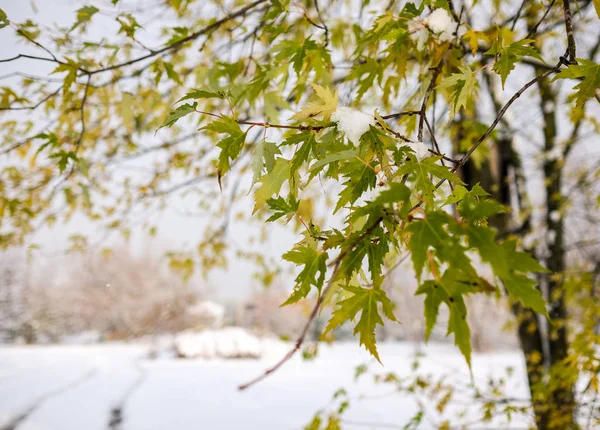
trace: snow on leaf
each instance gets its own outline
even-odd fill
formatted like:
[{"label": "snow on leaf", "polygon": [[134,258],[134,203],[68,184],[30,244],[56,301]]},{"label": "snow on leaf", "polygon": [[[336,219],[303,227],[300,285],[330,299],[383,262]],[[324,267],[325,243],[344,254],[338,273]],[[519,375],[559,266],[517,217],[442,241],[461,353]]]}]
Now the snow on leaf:
[{"label": "snow on leaf", "polygon": [[292,119],[300,120],[318,117],[321,116],[326,122],[330,118],[332,113],[336,110],[338,103],[338,97],[337,92],[334,92],[319,85],[311,83],[312,86],[317,96],[323,103],[310,103],[304,108],[293,116]]},{"label": "snow on leaf", "polygon": [[348,139],[355,144],[358,144],[361,136],[369,130],[371,126],[375,126],[376,122],[374,115],[364,113],[352,108],[346,107],[339,107],[331,116],[331,121],[338,123],[338,129],[345,134]]},{"label": "snow on leaf", "polygon": [[441,41],[448,41],[452,39],[453,35],[456,25],[449,13],[443,8],[438,8],[433,11],[425,20],[426,25],[431,31],[437,35]]},{"label": "snow on leaf", "polygon": [[402,146],[406,146],[412,150],[419,161],[421,161],[431,155],[432,155],[429,151],[426,145],[422,142],[407,142],[402,144],[404,145]]}]

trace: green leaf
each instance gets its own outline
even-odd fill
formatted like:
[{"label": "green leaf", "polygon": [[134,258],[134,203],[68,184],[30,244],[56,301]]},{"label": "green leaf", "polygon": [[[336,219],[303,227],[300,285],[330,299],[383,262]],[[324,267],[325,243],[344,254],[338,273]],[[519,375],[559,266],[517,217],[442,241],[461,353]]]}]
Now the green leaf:
[{"label": "green leaf", "polygon": [[178,26],[180,27],[175,27],[171,28],[172,33],[171,37],[166,43],[166,45],[171,45],[182,41],[186,39],[189,35],[189,29],[186,27],[182,27]]},{"label": "green leaf", "polygon": [[280,306],[284,306],[295,303],[309,294],[311,286],[315,286],[320,294],[324,281],[327,269],[326,263],[328,258],[327,252],[320,252],[306,246],[296,246],[290,251],[284,254],[282,258],[295,264],[304,266],[303,270],[299,273],[295,280],[296,284],[292,295]]},{"label": "green leaf", "polygon": [[382,311],[385,316],[392,321],[396,321],[393,311],[393,307],[392,303],[383,290],[379,288],[364,288],[349,286],[343,288],[352,293],[352,296],[338,303],[339,308],[334,311],[330,320],[325,330],[325,334],[336,328],[348,320],[354,320],[360,310],[361,315],[354,329],[354,335],[359,334],[359,343],[362,345],[381,363],[376,346],[375,329],[377,324],[383,325],[383,321],[379,313],[378,305],[381,304]]},{"label": "green leaf", "polygon": [[272,170],[275,164],[275,155],[281,153],[279,149],[275,143],[263,140],[257,144],[252,156],[252,163],[251,163],[253,172],[252,187],[262,175],[265,167],[268,173]]},{"label": "green leaf", "polygon": [[441,303],[445,303],[448,299],[448,295],[444,289],[434,281],[428,280],[423,283],[417,290],[415,294],[418,295],[423,294],[427,295],[424,301],[424,313],[426,324],[425,341],[429,340],[432,330],[436,323],[439,312],[439,307]]},{"label": "green leaf", "polygon": [[162,123],[158,130],[165,127],[170,127],[176,123],[180,119],[190,114],[191,113],[196,112],[197,102],[192,104],[184,104],[178,107],[173,111],[169,115],[166,120]]},{"label": "green leaf", "polygon": [[180,78],[178,74],[175,72],[173,64],[169,62],[163,62],[168,77],[176,83],[180,85],[184,84],[183,83]]},{"label": "green leaf", "polygon": [[51,73],[54,74],[54,73],[67,72],[67,74],[64,79],[63,88],[65,95],[76,80],[78,69],[78,65],[68,58],[66,63],[59,64]]},{"label": "green leaf", "polygon": [[451,90],[453,110],[455,114],[462,108],[466,108],[469,101],[476,97],[479,86],[477,81],[476,74],[468,67],[459,67],[460,73],[454,73],[449,77],[443,80],[439,87]]},{"label": "green leaf", "polygon": [[339,195],[339,198],[335,208],[334,213],[343,207],[348,204],[352,204],[363,195],[363,193],[375,187],[377,179],[377,177],[372,167],[368,166],[362,161],[355,158],[348,161],[341,169],[341,172],[349,179],[343,184],[345,187]]},{"label": "green leaf", "polygon": [[587,100],[596,96],[596,92],[600,89],[600,65],[590,60],[577,58],[577,61],[581,64],[573,65],[569,65],[569,67],[560,71],[554,79],[582,79],[582,81],[574,87],[577,91],[575,95],[576,101],[576,109],[582,110]]},{"label": "green leaf", "polygon": [[599,18],[600,18],[600,0],[593,0],[593,4],[596,12]]},{"label": "green leaf", "polygon": [[76,21],[70,29],[69,31],[72,31],[81,25],[87,24],[96,13],[99,12],[99,9],[93,6],[84,6],[76,11]]},{"label": "green leaf", "polygon": [[470,245],[477,249],[483,262],[489,263],[493,270],[495,275],[500,278],[510,296],[518,300],[524,305],[543,315],[548,316],[545,302],[535,280],[528,278],[527,274],[547,272],[540,264],[527,253],[516,251],[514,242],[506,242],[500,245],[495,242],[495,233],[491,228],[482,226],[471,226],[466,230]]},{"label": "green leaf", "polygon": [[299,205],[299,201],[295,200],[294,196],[290,196],[289,201],[286,201],[283,197],[273,198],[268,199],[267,202],[269,208],[275,213],[265,221],[271,222],[276,220],[284,216],[290,216],[294,214],[298,211]]},{"label": "green leaf", "polygon": [[57,159],[57,163],[60,173],[63,173],[70,161],[77,162],[78,158],[75,152],[71,151],[60,151],[49,155],[49,158],[53,159]]},{"label": "green leaf", "polygon": [[305,131],[304,132],[294,135],[285,140],[281,145],[299,145],[291,161],[291,172],[294,173],[301,167],[303,163],[307,162],[311,153],[315,154],[317,142],[314,133]]},{"label": "green leaf", "polygon": [[213,98],[224,99],[226,96],[226,91],[218,90],[194,89],[186,94],[185,96],[178,100],[178,102],[191,99],[208,99]]},{"label": "green leaf", "polygon": [[336,153],[330,153],[321,159],[317,160],[309,169],[312,173],[318,171],[323,167],[334,162],[352,159],[358,156],[358,150],[354,149],[350,149],[352,150],[347,150]]},{"label": "green leaf", "polygon": [[504,206],[494,200],[487,198],[489,194],[483,190],[478,183],[469,191],[460,185],[456,186],[452,194],[448,198],[444,204],[449,204],[458,203],[457,208],[462,218],[468,222],[473,223],[485,222],[490,217],[507,211]]},{"label": "green leaf", "polygon": [[502,33],[500,32],[500,38],[486,54],[496,55],[497,59],[492,69],[494,71],[501,76],[503,90],[507,78],[512,70],[514,70],[516,64],[523,56],[530,56],[544,62],[544,61],[535,47],[529,44],[535,43],[535,40],[529,39],[524,39],[514,42],[507,46],[503,46]]},{"label": "green leaf", "polygon": [[221,150],[218,162],[218,169],[219,177],[222,177],[231,167],[230,161],[237,159],[244,145],[247,134],[242,132],[241,134],[230,135],[229,137],[224,138],[216,144]]},{"label": "green leaf", "polygon": [[425,203],[429,204],[433,203],[433,196],[435,187],[430,178],[431,175],[441,179],[445,179],[454,183],[462,183],[459,177],[448,168],[435,163],[440,160],[440,156],[429,157],[419,161],[417,157],[413,154],[409,152],[407,161],[397,159],[397,163],[405,162],[397,169],[397,175],[401,176],[408,175],[413,178],[414,182],[415,188],[420,194],[420,196]]},{"label": "green leaf", "polygon": [[284,182],[290,178],[290,161],[283,158],[278,158],[275,162],[273,169],[268,173],[260,178],[259,180],[262,184],[260,188],[254,193],[254,197],[255,203],[253,213],[254,213],[263,206],[267,201],[270,198],[275,194],[279,194],[281,188]]},{"label": "green leaf", "polygon": [[0,11],[0,29],[1,29],[9,25],[10,23],[6,14],[1,8]]},{"label": "green leaf", "polygon": [[471,366],[471,355],[472,351],[471,342],[471,335],[469,326],[467,320],[467,311],[463,296],[455,296],[449,298],[447,303],[450,310],[450,314],[448,324],[448,334],[454,334],[455,345],[457,345],[465,358],[470,368]]}]

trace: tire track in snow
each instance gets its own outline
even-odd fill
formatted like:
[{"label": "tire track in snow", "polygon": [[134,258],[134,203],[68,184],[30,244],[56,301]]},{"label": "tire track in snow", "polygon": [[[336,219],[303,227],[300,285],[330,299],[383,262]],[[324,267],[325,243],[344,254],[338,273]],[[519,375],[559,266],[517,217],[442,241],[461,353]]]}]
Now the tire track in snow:
[{"label": "tire track in snow", "polygon": [[33,413],[43,405],[43,403],[52,398],[70,390],[90,379],[95,375],[98,369],[94,367],[89,370],[81,376],[66,384],[54,390],[42,395],[29,406],[19,413],[5,425],[0,428],[0,430],[15,430],[19,424],[28,418]]},{"label": "tire track in snow", "polygon": [[147,377],[147,370],[137,363],[135,368],[138,372],[138,377],[132,383],[124,393],[120,401],[114,405],[110,412],[108,427],[109,430],[123,430],[122,424],[124,420],[123,411],[126,403],[129,399],[146,379]]}]

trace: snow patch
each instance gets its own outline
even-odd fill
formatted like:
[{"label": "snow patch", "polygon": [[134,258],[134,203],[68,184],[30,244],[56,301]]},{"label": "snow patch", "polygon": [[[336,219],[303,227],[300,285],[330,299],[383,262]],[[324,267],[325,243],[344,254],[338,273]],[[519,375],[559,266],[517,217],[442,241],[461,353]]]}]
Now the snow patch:
[{"label": "snow patch", "polygon": [[552,230],[549,230],[547,233],[547,237],[548,243],[549,245],[553,245],[555,243],[556,237],[556,231]]},{"label": "snow patch", "polygon": [[418,160],[421,161],[431,155],[426,145],[422,142],[408,142],[403,144],[403,146],[406,146],[413,150]]},{"label": "snow patch", "polygon": [[448,41],[452,40],[455,27],[453,20],[449,13],[444,9],[438,8],[431,13],[425,20],[426,25],[437,35],[441,41]]},{"label": "snow patch", "polygon": [[417,41],[417,48],[419,51],[423,50],[429,38],[429,34],[428,30],[424,27],[422,23],[417,21],[413,21],[409,23],[408,28],[410,34],[413,34],[413,38]]},{"label": "snow patch", "polygon": [[174,346],[178,356],[184,358],[205,358],[209,359],[216,358],[260,358],[263,354],[265,349],[262,340],[243,328],[237,327],[228,327],[216,330],[204,330],[199,332],[190,330],[179,333],[176,337]]},{"label": "snow patch", "polygon": [[550,220],[554,222],[558,222],[560,220],[561,216],[559,211],[555,210],[554,210],[550,212],[549,216]]},{"label": "snow patch", "polygon": [[331,117],[331,120],[338,123],[338,129],[343,132],[348,139],[353,143],[358,144],[361,136],[369,130],[370,126],[374,126],[376,122],[374,116],[375,115],[370,115],[349,107],[338,107]]},{"label": "snow patch", "polygon": [[552,150],[545,153],[545,159],[548,161],[552,161],[561,160],[563,157],[563,149],[560,145],[556,145]]}]

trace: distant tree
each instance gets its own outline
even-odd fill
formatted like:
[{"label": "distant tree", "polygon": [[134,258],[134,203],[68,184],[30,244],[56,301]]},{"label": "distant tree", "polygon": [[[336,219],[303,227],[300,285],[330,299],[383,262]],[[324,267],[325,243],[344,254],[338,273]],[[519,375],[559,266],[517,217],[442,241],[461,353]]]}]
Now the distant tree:
[{"label": "distant tree", "polygon": [[[171,253],[171,264],[185,275],[226,264],[227,232],[233,204],[245,177],[253,193],[254,216],[267,222],[288,223],[301,231],[301,239],[282,259],[300,266],[293,292],[284,304],[291,305],[315,292],[319,298],[293,350],[251,385],[283,365],[300,347],[321,307],[334,307],[325,334],[352,319],[360,343],[379,361],[374,332],[384,317],[395,322],[394,305],[381,285],[398,259],[410,254],[424,303],[427,339],[442,305],[448,308],[447,330],[470,366],[471,340],[465,297],[476,294],[505,294],[511,302],[525,356],[536,426],[541,429],[563,429],[597,423],[599,298],[597,260],[598,156],[586,142],[597,135],[600,68],[597,62],[600,5],[595,1],[562,1],[350,0],[162,1],[151,7],[154,19],[119,0],[91,2],[77,10],[72,26],[43,30],[32,21],[16,22],[0,11],[2,31],[12,31],[26,44],[23,53],[0,61],[15,66],[0,94],[4,163],[0,178],[1,243],[5,247],[27,243],[30,233],[47,224],[69,220],[76,212],[128,237],[137,211],[162,210],[176,194],[194,200],[220,221],[198,244],[198,254]],[[88,241],[81,235],[72,237],[73,249],[84,248]],[[151,47],[144,30],[159,34],[160,45]],[[484,264],[491,270],[493,283],[482,276]],[[225,203],[216,212],[213,205],[223,193]],[[253,249],[247,251],[260,265],[264,262]],[[118,168],[127,162],[136,172]]]}]

